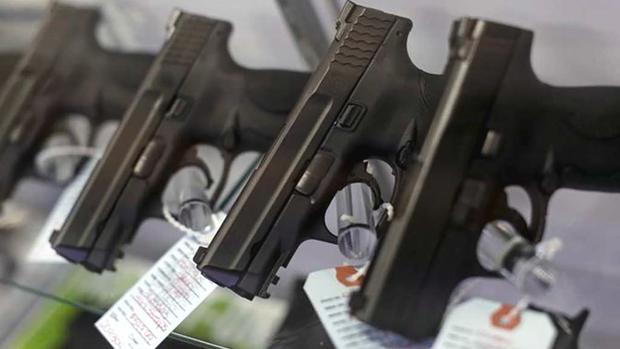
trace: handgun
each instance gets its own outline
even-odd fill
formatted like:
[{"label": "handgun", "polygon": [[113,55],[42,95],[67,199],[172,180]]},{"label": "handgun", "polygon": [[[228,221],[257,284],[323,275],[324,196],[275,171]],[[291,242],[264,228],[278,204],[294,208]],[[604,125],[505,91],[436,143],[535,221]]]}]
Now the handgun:
[{"label": "handgun", "polygon": [[336,243],[336,237],[326,228],[324,215],[332,199],[340,189],[351,183],[362,182],[372,188],[374,207],[382,203],[379,182],[366,170],[365,159],[381,159],[391,166],[396,178],[395,193],[403,193],[402,178],[409,157],[413,156],[427,131],[444,83],[443,77],[422,71],[411,62],[407,49],[407,38],[412,26],[411,20],[347,2],[339,15],[335,38],[322,62],[312,76],[306,90],[291,113],[286,125],[245,186],[208,248],[199,248],[193,259],[204,276],[248,299],[269,296],[268,287],[279,280],[277,274],[280,267],[286,266],[301,243],[309,238]]},{"label": "handgun", "polygon": [[[479,257],[481,236],[495,229],[500,235],[515,231],[507,246],[518,244],[525,248],[506,248],[497,261],[509,270],[521,257],[535,252],[526,245],[538,242],[543,236],[549,198],[559,188],[611,192],[620,192],[620,89],[606,86],[576,87],[555,87],[540,81],[534,72],[530,62],[533,33],[527,30],[479,19],[467,18],[455,22],[452,30],[450,55],[442,97],[420,150],[403,173],[401,190],[394,202],[395,212],[372,261],[360,291],[352,295],[350,302],[353,315],[377,327],[418,339],[435,335],[455,286],[468,277],[490,275],[492,270],[483,268]],[[528,194],[531,205],[531,217],[528,222],[522,213],[507,205],[506,186],[519,186]]]},{"label": "handgun", "polygon": [[131,100],[152,61],[152,56],[148,54],[115,52],[102,48],[96,40],[95,34],[101,15],[97,8],[83,8],[54,3],[30,47],[24,52],[0,92],[0,188],[0,203],[12,193],[18,178],[28,174],[36,154],[47,137],[54,132],[54,125],[70,113],[85,115],[94,127],[108,120],[120,118]]},{"label": "handgun", "polygon": [[[114,269],[114,261],[122,255],[124,245],[130,242],[139,224],[148,217],[162,218],[162,194],[168,181],[177,170],[187,166],[197,166],[209,174],[208,166],[198,157],[196,145],[209,144],[219,148],[224,158],[223,178],[228,177],[231,161],[239,154],[246,151],[266,152],[286,120],[286,117],[301,94],[308,77],[308,73],[280,70],[257,70],[241,67],[231,58],[227,45],[233,27],[229,22],[177,11],[171,18],[170,36],[157,57],[137,95],[123,118],[122,122],[61,229],[54,232],[51,242],[54,249],[71,262],[78,263],[95,272]],[[210,198],[214,204],[222,192],[223,179]]]}]

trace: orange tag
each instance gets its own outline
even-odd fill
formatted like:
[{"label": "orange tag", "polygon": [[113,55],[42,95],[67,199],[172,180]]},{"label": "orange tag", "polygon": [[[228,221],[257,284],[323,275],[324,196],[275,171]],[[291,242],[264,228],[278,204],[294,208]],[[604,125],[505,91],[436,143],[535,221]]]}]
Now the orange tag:
[{"label": "orange tag", "polygon": [[[354,266],[340,266],[340,267],[317,271],[310,273],[304,285],[304,289],[321,322],[336,348],[341,349],[349,348],[366,349],[402,349],[417,348],[413,344],[404,338],[391,333],[374,328],[362,322],[350,314],[349,302],[350,294],[357,289],[364,279]],[[351,281],[352,277],[357,279]]]},{"label": "orange tag", "polygon": [[349,287],[360,286],[364,279],[363,275],[354,280],[350,280],[350,277],[354,275],[358,272],[356,268],[352,266],[340,266],[336,268],[336,277],[339,282],[345,286]]},{"label": "orange tag", "polygon": [[488,349],[492,348],[529,349],[553,349],[557,336],[557,330],[548,314],[531,310],[526,308],[517,316],[512,314],[514,306],[480,298],[472,298],[453,306],[445,316],[440,332],[433,345],[432,349]]},{"label": "orange tag", "polygon": [[520,314],[515,314],[517,315],[510,318],[505,318],[510,314],[514,307],[513,305],[503,304],[496,312],[492,314],[491,321],[492,325],[496,327],[508,330],[512,330],[518,326],[521,322],[521,318]]}]

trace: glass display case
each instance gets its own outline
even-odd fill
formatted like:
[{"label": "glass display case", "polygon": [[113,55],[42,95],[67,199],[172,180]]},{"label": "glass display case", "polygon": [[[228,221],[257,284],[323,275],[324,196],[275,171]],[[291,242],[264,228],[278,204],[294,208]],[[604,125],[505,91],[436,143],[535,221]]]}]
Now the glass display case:
[{"label": "glass display case", "polygon": [[[79,265],[69,263],[55,253],[49,242],[52,231],[65,220],[96,161],[84,160],[92,154],[57,166],[54,171],[65,166],[80,170],[75,178],[51,181],[31,176],[21,179],[10,200],[3,204],[0,219],[0,347],[15,349],[108,348],[108,344],[94,325],[178,241],[187,237],[187,231],[163,217],[144,220],[113,271],[94,273]],[[288,325],[300,323],[290,319],[298,314],[303,318],[294,335],[308,347],[333,347],[328,336],[300,286],[311,272],[352,263],[362,265],[372,256],[379,241],[374,226],[389,213],[371,210],[373,192],[360,182],[341,189],[341,195],[334,198],[323,220],[339,245],[316,241],[304,241],[287,268],[278,272],[280,281],[270,289],[271,297],[248,300],[225,288],[217,288],[157,347],[164,348],[233,348],[237,349],[284,348],[285,344],[274,345],[273,340]],[[364,5],[379,7],[414,19],[414,31],[409,40],[409,56],[428,71],[441,72],[447,56],[449,22],[464,15],[486,16],[533,27],[537,35],[531,59],[539,76],[559,85],[591,84],[620,84],[620,73],[614,68],[620,51],[616,25],[608,16],[597,14],[606,21],[586,23],[579,15],[601,10],[572,1],[561,5],[570,10],[569,19],[563,18],[552,3],[541,5],[532,0],[519,5],[500,6],[489,1],[448,6],[427,1],[396,1],[389,3],[367,0]],[[616,298],[620,293],[620,255],[615,247],[620,216],[617,212],[618,194],[563,190],[553,195],[549,206],[544,241],[555,239],[561,242],[550,261],[553,278],[531,303],[561,313],[574,315],[585,309],[590,311],[580,342],[583,349],[616,349],[620,340],[620,327],[615,320],[620,311]],[[338,7],[345,1],[329,1],[322,5],[310,0],[298,8],[288,1],[207,4],[180,0],[178,6],[199,13],[231,18],[239,32],[232,35],[230,50],[235,59],[250,67],[273,67],[302,70],[315,69],[336,31],[334,24]],[[167,17],[176,1],[115,1],[94,1],[104,9],[105,23],[98,31],[98,38],[106,47],[156,52],[165,38]],[[45,11],[47,0],[7,1],[0,4],[0,77],[11,71],[20,51],[27,46]],[[501,278],[476,278],[463,283],[453,292],[451,302],[455,304],[471,298],[486,298],[497,302],[517,304],[524,296],[514,284]],[[222,216],[228,212],[248,178],[260,163],[261,153],[243,153],[234,161],[220,197],[211,209]],[[204,145],[198,155],[218,183],[224,172],[221,155],[216,148]],[[517,187],[506,189],[509,204],[528,221],[532,221],[532,205],[525,192]],[[380,189],[389,198],[397,180],[391,170],[377,165],[374,174],[381,178]],[[510,279],[495,255],[482,251],[490,270]],[[161,199],[163,203],[175,202],[181,194],[171,183]],[[188,183],[207,180],[191,174],[182,174],[181,182]],[[501,243],[515,243],[514,236],[503,231]],[[105,139],[109,140],[118,125],[106,125]],[[433,338],[409,347],[429,349]],[[347,220],[343,217],[362,216],[365,222]],[[340,230],[362,238],[354,241]],[[501,242],[487,240],[489,249]],[[203,194],[210,196],[217,185]],[[101,142],[97,151],[104,149],[106,142]],[[574,37],[582,43],[573,47]],[[608,4],[608,8],[619,9],[618,5]]]}]

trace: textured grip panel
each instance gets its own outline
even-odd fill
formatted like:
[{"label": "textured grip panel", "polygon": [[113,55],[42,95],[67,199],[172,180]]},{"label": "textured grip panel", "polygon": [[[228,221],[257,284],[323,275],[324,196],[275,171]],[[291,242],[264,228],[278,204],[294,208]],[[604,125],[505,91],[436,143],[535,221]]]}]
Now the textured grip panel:
[{"label": "textured grip panel", "polygon": [[363,8],[359,13],[354,12],[346,19],[349,24],[342,36],[333,59],[332,63],[359,68],[367,66],[374,55],[384,40],[389,30],[394,22],[394,16],[375,10]]},{"label": "textured grip panel", "polygon": [[186,65],[191,64],[196,60],[208,38],[214,26],[214,22],[203,17],[188,15],[181,16],[176,24],[174,36],[163,59],[163,64],[169,64]]}]

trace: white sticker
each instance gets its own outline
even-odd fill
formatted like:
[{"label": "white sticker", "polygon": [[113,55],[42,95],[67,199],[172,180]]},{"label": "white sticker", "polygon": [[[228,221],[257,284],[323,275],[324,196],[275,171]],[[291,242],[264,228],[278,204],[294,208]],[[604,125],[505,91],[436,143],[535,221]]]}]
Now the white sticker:
[{"label": "white sticker", "polygon": [[26,258],[28,262],[53,263],[66,263],[66,260],[58,255],[52,247],[49,240],[54,230],[60,229],[66,220],[95,167],[97,160],[93,158],[88,161],[80,172],[64,190],[48,216],[35,241]]},{"label": "white sticker", "polygon": [[552,349],[557,333],[551,320],[547,314],[530,310],[525,310],[521,314],[506,320],[506,316],[512,310],[512,306],[478,298],[474,298],[458,305],[447,315],[433,349]]},{"label": "white sticker", "polygon": [[203,277],[191,259],[199,245],[190,238],[185,237],[180,240],[127,292],[96,322],[95,326],[115,349],[148,349],[155,348],[197,307],[216,289],[217,285]]},{"label": "white sticker", "polygon": [[351,292],[359,288],[360,280],[351,280],[351,276],[356,275],[357,271],[353,266],[344,266],[310,273],[304,285],[304,289],[319,318],[336,348],[414,348],[413,344],[404,338],[389,332],[376,329],[351,316],[348,303]]}]

